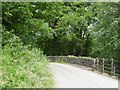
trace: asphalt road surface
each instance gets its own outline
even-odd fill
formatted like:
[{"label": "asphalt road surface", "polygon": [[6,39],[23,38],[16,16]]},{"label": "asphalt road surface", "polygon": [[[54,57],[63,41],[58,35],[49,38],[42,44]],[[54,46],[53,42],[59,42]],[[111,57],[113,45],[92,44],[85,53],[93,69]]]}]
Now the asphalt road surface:
[{"label": "asphalt road surface", "polygon": [[86,70],[82,68],[76,67],[71,65],[56,63],[50,63],[49,66],[52,71],[54,77],[53,77],[55,81],[54,84],[55,82],[54,88],[118,88],[118,80],[112,78],[98,73],[92,71]]}]

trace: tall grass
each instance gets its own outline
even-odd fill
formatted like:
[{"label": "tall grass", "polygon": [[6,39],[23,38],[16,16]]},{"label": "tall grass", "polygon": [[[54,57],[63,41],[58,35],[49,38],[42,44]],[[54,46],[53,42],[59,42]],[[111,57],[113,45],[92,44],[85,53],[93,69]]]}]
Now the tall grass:
[{"label": "tall grass", "polygon": [[48,61],[46,57],[47,56],[44,56],[42,51],[38,49],[34,48],[33,50],[32,48],[30,49],[26,46],[21,45],[20,43],[15,41],[14,43],[9,43],[4,46],[2,50],[2,62],[0,68],[0,87],[3,88],[51,88],[53,84],[53,81],[52,76],[50,72],[48,67],[47,66],[49,62]]}]

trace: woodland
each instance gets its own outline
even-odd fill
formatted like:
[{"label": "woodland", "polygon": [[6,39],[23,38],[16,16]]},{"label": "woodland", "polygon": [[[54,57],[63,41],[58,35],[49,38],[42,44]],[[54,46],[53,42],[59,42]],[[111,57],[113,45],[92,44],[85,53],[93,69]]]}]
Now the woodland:
[{"label": "woodland", "polygon": [[[48,71],[47,65],[48,61],[46,56],[66,56],[70,55],[79,56],[91,57],[95,58],[97,57],[102,58],[119,60],[120,52],[120,2],[106,2],[108,3],[102,2],[2,2],[2,27],[0,30],[2,33],[2,62],[1,64],[2,66],[0,70],[4,70],[3,75],[4,77],[0,78],[2,84],[0,86],[3,87],[50,87],[52,84],[51,75]],[[29,73],[35,74],[38,80],[33,80],[34,75],[29,77]],[[41,86],[37,85],[40,80],[42,82]],[[38,64],[31,62],[41,62]],[[44,67],[44,71],[39,67]],[[16,74],[21,72],[22,69],[22,74]],[[13,73],[12,75],[11,77],[11,73]]]}]

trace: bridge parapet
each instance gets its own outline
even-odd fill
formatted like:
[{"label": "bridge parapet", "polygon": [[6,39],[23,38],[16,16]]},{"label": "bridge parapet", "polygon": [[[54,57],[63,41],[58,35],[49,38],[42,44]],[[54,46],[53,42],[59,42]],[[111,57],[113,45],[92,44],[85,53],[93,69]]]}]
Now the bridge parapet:
[{"label": "bridge parapet", "polygon": [[120,78],[120,66],[117,64],[120,63],[120,61],[117,61],[112,59],[108,60],[110,59],[106,59],[102,58],[103,59],[98,58],[84,57],[69,56],[48,56],[48,58],[50,61],[51,62],[63,62],[73,64],[75,64],[85,67],[85,68],[90,70],[99,72],[103,74],[107,74],[108,75],[116,78]]},{"label": "bridge parapet", "polygon": [[81,57],[67,56],[48,56],[49,60],[52,62],[64,62],[74,64],[76,64],[88,67],[93,68],[94,63],[96,59],[92,58],[87,57],[89,58],[85,57]]}]

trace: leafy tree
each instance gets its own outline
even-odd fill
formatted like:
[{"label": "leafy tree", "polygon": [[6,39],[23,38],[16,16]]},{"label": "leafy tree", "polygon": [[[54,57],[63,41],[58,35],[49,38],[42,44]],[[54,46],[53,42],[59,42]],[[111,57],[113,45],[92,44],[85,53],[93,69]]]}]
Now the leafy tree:
[{"label": "leafy tree", "polygon": [[119,3],[98,3],[94,5],[98,5],[97,6],[95,10],[97,11],[97,16],[95,18],[98,20],[94,23],[93,27],[93,31],[92,29],[91,33],[93,36],[93,42],[92,53],[95,57],[99,56],[100,57],[110,58],[119,59],[117,55],[118,55],[118,45],[119,41],[118,36],[119,24],[118,26],[119,21],[119,17],[120,18],[118,14],[119,8],[120,7]]},{"label": "leafy tree", "polygon": [[[31,45],[31,49],[33,47],[38,47],[42,49],[46,55],[67,55],[71,54],[85,56],[101,57],[119,59],[118,56],[118,51],[120,42],[119,41],[119,37],[120,35],[118,35],[119,31],[119,26],[118,26],[120,22],[119,11],[120,3],[107,3],[79,2],[36,2],[13,2],[9,3],[4,3],[2,4],[3,10],[2,12],[3,16],[3,25],[7,31],[9,31],[19,37],[24,45]],[[3,44],[5,44],[5,39],[3,39]]]}]

